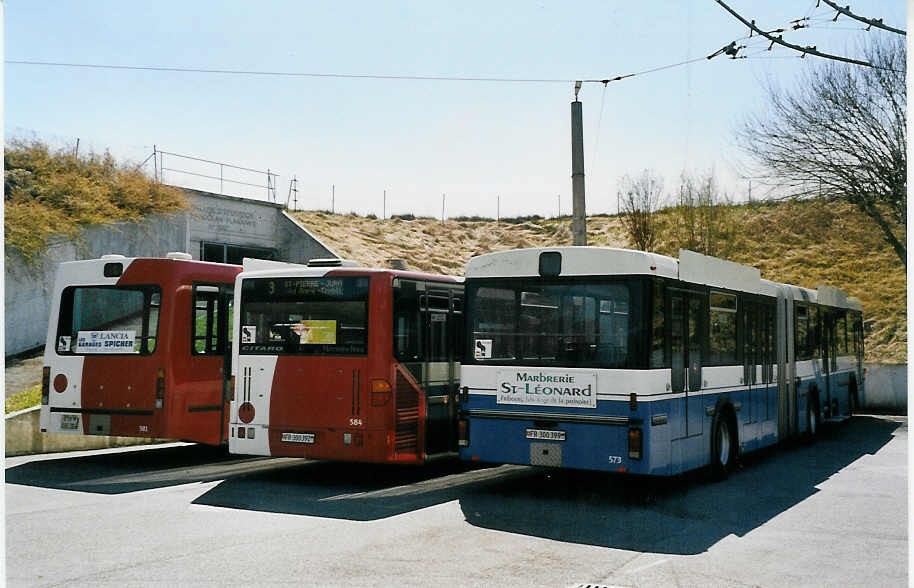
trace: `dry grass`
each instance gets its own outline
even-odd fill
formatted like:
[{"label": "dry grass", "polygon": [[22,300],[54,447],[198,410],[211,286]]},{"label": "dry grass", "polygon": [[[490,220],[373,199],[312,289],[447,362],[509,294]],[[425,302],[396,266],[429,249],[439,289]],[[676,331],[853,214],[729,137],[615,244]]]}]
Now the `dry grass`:
[{"label": "dry grass", "polygon": [[[906,271],[891,249],[883,242],[874,224],[848,205],[818,202],[781,202],[728,207],[732,222],[738,227],[734,237],[722,245],[728,259],[760,268],[763,278],[813,288],[822,283],[845,290],[863,303],[867,334],[866,359],[871,362],[898,363],[906,362]],[[351,215],[336,215],[324,212],[298,212],[298,219],[340,255],[369,266],[388,267],[390,259],[404,259],[412,269],[462,276],[469,257],[489,252],[527,247],[571,245],[570,221],[566,219],[542,219],[513,224],[485,221],[372,219]],[[587,219],[589,245],[632,247],[617,217],[600,216]],[[672,211],[660,212],[661,238],[656,252],[678,256]]]},{"label": "dry grass", "polygon": [[182,191],[155,183],[130,164],[119,164],[107,153],[100,155],[91,153],[77,158],[67,151],[52,152],[44,143],[12,141],[7,144],[4,152],[5,172],[5,243],[17,250],[28,260],[33,260],[45,251],[49,237],[55,233],[77,238],[80,227],[86,225],[139,220],[151,214],[178,211],[188,206]]}]

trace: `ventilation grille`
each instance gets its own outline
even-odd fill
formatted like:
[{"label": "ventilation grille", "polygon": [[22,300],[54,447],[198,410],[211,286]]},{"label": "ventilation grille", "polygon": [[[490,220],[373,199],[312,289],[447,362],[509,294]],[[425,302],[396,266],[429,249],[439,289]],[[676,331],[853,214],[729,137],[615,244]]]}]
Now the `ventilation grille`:
[{"label": "ventilation grille", "polygon": [[419,419],[418,392],[401,372],[397,369],[396,388],[396,414],[395,437],[395,449],[397,453],[418,453],[418,431]]}]

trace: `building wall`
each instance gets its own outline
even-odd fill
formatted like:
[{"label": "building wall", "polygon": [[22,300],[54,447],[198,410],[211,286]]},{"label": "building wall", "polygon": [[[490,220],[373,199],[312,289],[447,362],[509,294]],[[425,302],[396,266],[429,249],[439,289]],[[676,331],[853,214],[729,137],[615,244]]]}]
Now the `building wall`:
[{"label": "building wall", "polygon": [[50,299],[57,267],[60,262],[95,258],[112,253],[133,257],[162,257],[172,251],[184,251],[199,260],[202,240],[241,246],[275,249],[278,261],[303,262],[316,257],[338,257],[335,253],[285,213],[281,205],[190,190],[185,190],[191,203],[189,210],[169,215],[153,215],[141,222],[93,226],[85,228],[77,240],[53,239],[45,255],[31,266],[14,249],[6,250],[5,281],[5,352],[8,357],[43,345],[46,337]]},{"label": "building wall", "polygon": [[[217,195],[190,190],[186,190],[192,203],[191,210],[187,212],[188,230],[190,238],[186,250],[196,259],[200,258],[201,242],[205,241],[264,248],[280,249],[279,242],[282,205],[259,201],[253,201],[236,197]],[[280,257],[286,259],[281,250]]]},{"label": "building wall", "polygon": [[860,400],[861,409],[882,413],[897,414],[907,414],[908,389],[907,384],[907,364],[866,364],[867,370],[863,396]]}]

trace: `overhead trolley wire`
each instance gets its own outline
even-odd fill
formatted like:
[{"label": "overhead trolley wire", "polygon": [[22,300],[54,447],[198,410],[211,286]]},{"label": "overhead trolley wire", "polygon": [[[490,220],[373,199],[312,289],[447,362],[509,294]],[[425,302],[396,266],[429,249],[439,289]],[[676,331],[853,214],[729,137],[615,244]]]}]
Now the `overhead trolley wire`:
[{"label": "overhead trolley wire", "polygon": [[284,77],[359,79],[433,81],[490,82],[515,83],[574,83],[573,79],[522,78],[492,77],[473,77],[425,75],[363,74],[275,71],[241,70],[159,66],[143,66],[83,63],[52,62],[25,60],[5,60],[8,64],[98,69],[166,72],[261,76]]},{"label": "overhead trolley wire", "polygon": [[[284,77],[355,79],[410,81],[442,81],[467,82],[567,84],[574,83],[576,79],[491,77],[477,76],[417,75],[409,75],[361,73],[336,73],[221,69],[163,66],[149,66],[59,62],[28,60],[4,60],[5,64],[92,69],[186,73]],[[700,57],[631,73],[598,79],[583,79],[583,83],[606,83],[677,67],[705,60]]]}]

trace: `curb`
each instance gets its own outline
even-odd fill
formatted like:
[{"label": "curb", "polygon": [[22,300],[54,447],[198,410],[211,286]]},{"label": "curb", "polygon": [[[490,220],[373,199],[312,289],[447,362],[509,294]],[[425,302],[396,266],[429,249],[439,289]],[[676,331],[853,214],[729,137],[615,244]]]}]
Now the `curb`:
[{"label": "curb", "polygon": [[70,434],[56,434],[42,433],[40,429],[40,405],[8,414],[5,420],[5,455],[9,457],[32,454],[97,449],[157,443],[153,439],[133,437],[101,436]]}]

